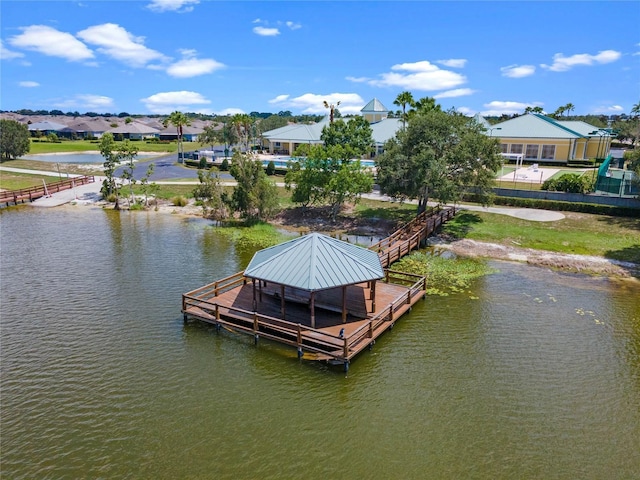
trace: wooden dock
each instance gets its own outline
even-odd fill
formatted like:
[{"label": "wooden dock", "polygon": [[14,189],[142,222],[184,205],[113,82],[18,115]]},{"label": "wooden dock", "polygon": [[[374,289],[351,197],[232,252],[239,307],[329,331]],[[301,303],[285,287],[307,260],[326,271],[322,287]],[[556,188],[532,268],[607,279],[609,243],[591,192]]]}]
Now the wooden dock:
[{"label": "wooden dock", "polygon": [[[260,337],[295,347],[299,357],[311,358],[344,365],[346,371],[351,360],[366,348],[370,348],[381,334],[394,326],[395,322],[425,295],[426,281],[424,277],[388,269],[389,265],[421,246],[437,228],[455,215],[455,208],[451,207],[433,212],[422,214],[384,240],[369,248],[377,252],[385,271],[385,277],[376,284],[374,301],[368,283],[347,285],[344,299],[341,288],[318,292],[315,298],[315,327],[311,327],[309,299],[303,293],[286,295],[286,311],[278,286],[260,281],[258,286],[240,272],[184,294],[182,300],[182,310],[185,321],[192,319],[252,335],[257,343]],[[341,308],[344,302],[347,306],[346,312]]]},{"label": "wooden dock", "polygon": [[8,205],[22,203],[26,201],[32,202],[37,199],[46,196],[62,191],[71,189],[86,184],[95,182],[94,176],[80,176],[46,184],[40,186],[17,190],[5,191],[0,192],[0,204]]}]

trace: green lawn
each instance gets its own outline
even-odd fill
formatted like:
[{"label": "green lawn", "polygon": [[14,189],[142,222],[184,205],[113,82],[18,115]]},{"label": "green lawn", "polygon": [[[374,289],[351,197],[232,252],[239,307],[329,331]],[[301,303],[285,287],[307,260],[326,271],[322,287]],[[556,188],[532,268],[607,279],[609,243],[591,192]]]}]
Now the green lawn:
[{"label": "green lawn", "polygon": [[[95,151],[99,150],[99,140],[64,140],[59,143],[43,142],[33,141],[32,139],[29,154],[52,153],[77,152]],[[173,142],[168,144],[164,144],[142,141],[132,141],[132,143],[138,147],[140,152],[162,152],[173,153],[177,152],[177,142]],[[203,148],[201,144],[196,142],[183,142],[184,150],[187,151]]]},{"label": "green lawn", "polygon": [[480,241],[563,253],[598,256],[640,263],[640,219],[603,216],[567,212],[565,219],[552,222],[539,222],[523,220],[504,215],[481,212],[461,212],[443,228],[446,232],[460,238],[467,238]]},{"label": "green lawn", "polygon": [[42,182],[43,180],[48,183],[59,181],[61,179],[57,173],[52,172],[51,176],[43,175],[38,175],[19,173],[0,171],[0,189],[5,190],[18,190],[36,186],[42,186]]}]

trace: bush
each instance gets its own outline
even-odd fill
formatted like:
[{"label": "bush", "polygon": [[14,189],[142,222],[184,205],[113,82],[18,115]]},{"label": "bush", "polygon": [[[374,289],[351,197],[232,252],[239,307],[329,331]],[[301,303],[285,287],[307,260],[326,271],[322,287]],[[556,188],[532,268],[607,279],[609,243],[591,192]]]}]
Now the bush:
[{"label": "bush", "polygon": [[183,207],[187,205],[189,200],[185,197],[180,195],[181,196],[176,196],[171,199],[171,201],[174,206]]},{"label": "bush", "polygon": [[199,160],[198,168],[202,169],[206,169],[207,167],[207,159],[205,156],[201,156]]},{"label": "bush", "polygon": [[565,174],[556,179],[549,179],[545,181],[541,187],[541,190],[552,191],[557,191],[569,193],[586,193],[590,190],[591,183],[588,179],[576,174]]},{"label": "bush", "polygon": [[227,158],[224,158],[221,164],[220,169],[222,171],[228,171],[229,169],[229,163]]},{"label": "bush", "polygon": [[272,176],[270,175],[274,175],[276,171],[275,163],[271,160],[272,161],[269,161],[267,166],[266,169],[266,174]]}]

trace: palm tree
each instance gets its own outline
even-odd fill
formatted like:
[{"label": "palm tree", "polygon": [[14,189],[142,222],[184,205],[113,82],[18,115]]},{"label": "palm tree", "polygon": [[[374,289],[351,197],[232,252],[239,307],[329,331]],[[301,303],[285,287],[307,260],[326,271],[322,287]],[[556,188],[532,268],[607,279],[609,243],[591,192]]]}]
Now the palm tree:
[{"label": "palm tree", "polygon": [[630,112],[634,117],[640,115],[640,102],[636,103],[638,104],[633,105],[633,106]]},{"label": "palm tree", "polygon": [[250,134],[251,126],[254,120],[250,115],[242,113],[244,114],[235,114],[231,119],[231,124],[235,127],[238,137],[238,138],[242,139],[246,150],[250,149],[249,148],[249,138]]},{"label": "palm tree", "polygon": [[339,101],[334,105],[335,104],[330,104],[325,100],[323,103],[324,107],[330,110],[330,123],[333,123],[334,119],[334,112],[336,107],[340,105],[341,101]]},{"label": "palm tree", "polygon": [[575,110],[575,106],[571,103],[567,103],[564,107],[566,113],[567,111],[567,116],[573,111]]},{"label": "palm tree", "polygon": [[183,161],[184,163],[184,153],[182,144],[183,130],[183,126],[190,126],[191,123],[188,117],[183,113],[178,111],[174,111],[164,120],[163,124],[166,128],[170,124],[176,127],[177,131],[178,143],[178,162]]},{"label": "palm tree", "polygon": [[411,93],[412,92],[404,91],[397,96],[393,103],[398,106],[402,106],[402,113],[403,129],[406,128],[407,113],[406,110],[407,104],[411,107],[415,106],[415,102]]}]

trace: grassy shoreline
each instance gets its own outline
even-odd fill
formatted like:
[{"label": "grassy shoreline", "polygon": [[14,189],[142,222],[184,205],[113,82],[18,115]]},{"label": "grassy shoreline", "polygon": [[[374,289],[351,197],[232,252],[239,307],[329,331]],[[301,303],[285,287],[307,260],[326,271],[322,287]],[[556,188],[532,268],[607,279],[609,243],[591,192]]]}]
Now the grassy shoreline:
[{"label": "grassy shoreline", "polygon": [[[567,254],[595,256],[640,264],[640,219],[568,212],[564,212],[565,219],[551,222],[536,222],[492,213],[460,212],[443,230],[444,234],[453,239],[466,239],[483,242]],[[363,199],[345,217],[355,218],[362,222],[370,222],[373,227],[382,219],[404,223],[415,214],[415,205],[384,202],[376,200]],[[0,171],[0,188],[7,189],[24,188],[31,185],[40,185],[42,180],[55,181],[59,175],[53,163],[48,164],[51,177]],[[157,197],[166,200],[178,196],[192,197],[194,185],[162,184]],[[44,162],[19,160],[3,164],[23,168],[39,169]],[[288,193],[279,187],[280,204],[284,208],[292,208]],[[337,224],[336,230],[341,230]]]}]

